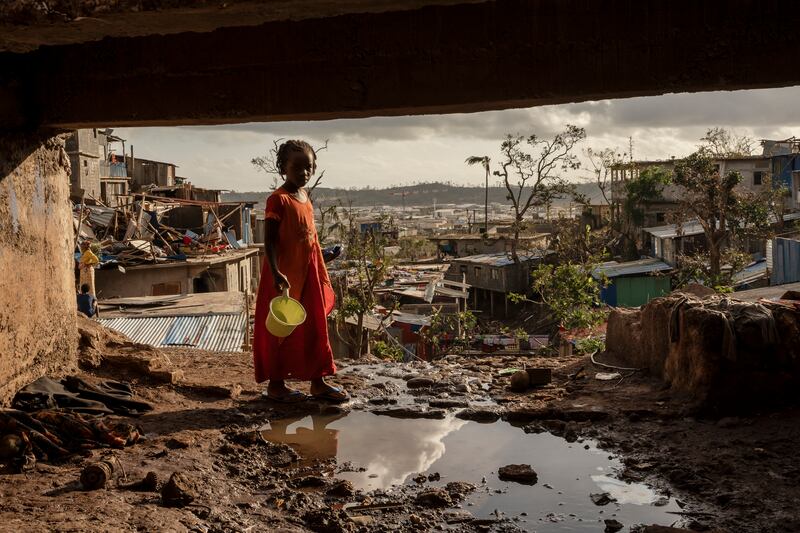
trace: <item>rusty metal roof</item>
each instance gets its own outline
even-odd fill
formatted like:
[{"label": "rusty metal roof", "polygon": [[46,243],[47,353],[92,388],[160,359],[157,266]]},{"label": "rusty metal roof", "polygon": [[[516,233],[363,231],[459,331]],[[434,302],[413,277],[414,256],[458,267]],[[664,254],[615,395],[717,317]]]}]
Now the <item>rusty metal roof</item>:
[{"label": "rusty metal roof", "polygon": [[126,335],[134,341],[158,347],[170,347],[181,346],[213,351],[241,352],[244,342],[247,318],[243,312],[238,314],[214,314],[191,316],[153,317],[135,317],[97,319],[102,325]]}]

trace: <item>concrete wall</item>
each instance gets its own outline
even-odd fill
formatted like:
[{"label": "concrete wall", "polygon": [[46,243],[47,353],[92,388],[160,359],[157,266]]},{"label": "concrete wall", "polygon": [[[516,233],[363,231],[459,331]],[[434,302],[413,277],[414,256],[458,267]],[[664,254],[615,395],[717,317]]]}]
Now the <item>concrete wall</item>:
[{"label": "concrete wall", "polygon": [[239,291],[244,292],[251,291],[252,265],[252,257],[244,257],[227,263],[217,263],[210,267],[199,265],[183,264],[167,267],[129,267],[124,274],[116,269],[100,270],[96,272],[96,286],[98,299],[106,299],[120,297],[154,296],[154,286],[162,284],[180,284],[180,289],[174,294],[190,294],[195,292],[193,282],[194,278],[204,278],[207,282],[209,292]]},{"label": "concrete wall", "polygon": [[57,374],[73,367],[76,359],[77,340],[71,221],[69,202],[69,159],[63,147],[63,139],[20,135],[0,136],[0,403],[6,403],[20,387],[45,374]]}]

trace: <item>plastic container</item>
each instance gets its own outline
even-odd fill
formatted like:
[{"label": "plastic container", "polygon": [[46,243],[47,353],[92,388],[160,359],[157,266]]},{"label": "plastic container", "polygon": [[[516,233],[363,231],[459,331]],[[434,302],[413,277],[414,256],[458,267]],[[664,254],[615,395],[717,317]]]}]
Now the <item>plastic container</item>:
[{"label": "plastic container", "polygon": [[289,336],[294,330],[298,326],[304,322],[306,318],[306,312],[301,303],[290,297],[287,289],[284,291],[282,296],[275,297],[270,301],[269,312],[266,323],[267,330],[274,336],[283,338]]}]

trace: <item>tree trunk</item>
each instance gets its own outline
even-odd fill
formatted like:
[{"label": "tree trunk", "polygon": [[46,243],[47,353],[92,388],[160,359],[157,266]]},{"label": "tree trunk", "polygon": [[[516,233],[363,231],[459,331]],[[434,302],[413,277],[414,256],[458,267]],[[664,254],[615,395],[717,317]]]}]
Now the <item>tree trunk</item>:
[{"label": "tree trunk", "polygon": [[357,358],[360,358],[362,354],[364,331],[363,327],[364,315],[363,313],[359,313],[358,318],[356,348],[356,354]]},{"label": "tree trunk", "polygon": [[721,271],[721,254],[720,250],[719,243],[709,243],[710,265],[710,274],[716,278],[720,275]]}]

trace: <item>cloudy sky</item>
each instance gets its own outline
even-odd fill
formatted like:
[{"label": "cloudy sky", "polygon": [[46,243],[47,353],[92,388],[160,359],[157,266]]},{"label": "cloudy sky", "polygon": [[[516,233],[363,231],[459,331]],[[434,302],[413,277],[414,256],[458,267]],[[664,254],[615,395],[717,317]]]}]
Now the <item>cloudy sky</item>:
[{"label": "cloudy sky", "polygon": [[[198,127],[146,128],[119,128],[114,131],[134,144],[137,157],[174,162],[179,166],[178,175],[187,177],[197,186],[244,191],[266,190],[271,180],[251,166],[250,159],[265,154],[275,138],[304,138],[316,146],[329,139],[329,149],[319,155],[320,168],[326,169],[324,185],[340,187],[380,187],[424,181],[449,181],[462,184],[476,184],[482,181],[482,170],[464,165],[464,159],[471,155],[488,155],[497,160],[500,141],[508,133],[552,135],[569,123],[585,127],[588,135],[581,148],[627,147],[629,135],[633,138],[635,159],[658,159],[685,155],[691,152],[708,127],[721,126],[756,138],[784,138],[800,134],[800,116],[795,112],[800,96],[800,87],[776,89],[668,95],[477,113],[304,122],[262,123]],[[579,171],[570,176],[576,180],[586,179],[587,171]]]}]

